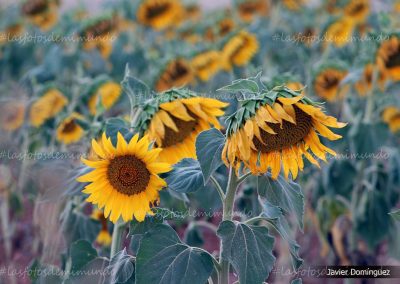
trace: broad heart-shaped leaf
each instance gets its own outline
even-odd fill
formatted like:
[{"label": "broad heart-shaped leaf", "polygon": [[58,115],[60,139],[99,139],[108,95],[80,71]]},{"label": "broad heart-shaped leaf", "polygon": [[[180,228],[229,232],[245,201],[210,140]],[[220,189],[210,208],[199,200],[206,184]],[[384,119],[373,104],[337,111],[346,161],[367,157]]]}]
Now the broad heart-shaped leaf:
[{"label": "broad heart-shaped leaf", "polygon": [[270,173],[265,174],[265,175],[258,177],[258,190],[260,195],[266,200],[273,205],[278,207],[282,209],[287,213],[294,213],[298,224],[301,230],[303,229],[304,203],[304,196],[302,192],[301,187],[296,183],[292,181],[288,181],[280,174],[276,180],[272,180]]},{"label": "broad heart-shaped leaf", "polygon": [[218,130],[214,128],[201,132],[198,136],[196,140],[196,152],[198,159],[202,171],[204,182],[204,186],[208,181],[212,174],[222,165],[222,161],[221,157],[225,139],[224,135]]},{"label": "broad heart-shaped leaf", "polygon": [[120,118],[111,118],[106,121],[105,125],[105,129],[107,137],[111,137],[112,143],[115,145],[117,141],[117,133],[120,132],[126,139],[129,133],[130,135],[129,127],[126,121]]},{"label": "broad heart-shaped leaf", "polygon": [[186,244],[182,243],[175,231],[170,226],[163,224],[159,224],[152,230],[146,233],[142,239],[136,259],[136,284],[169,284],[169,283],[184,284],[188,283],[195,284],[204,284],[210,276],[213,270],[213,260],[211,255],[204,251],[194,247],[190,247]]},{"label": "broad heart-shaped leaf", "polygon": [[204,187],[203,181],[203,177],[199,162],[196,160],[188,158],[185,158],[178,163],[174,165],[173,170],[167,174],[165,179],[168,185],[168,188],[181,193],[187,193],[196,191]]},{"label": "broad heart-shaped leaf", "polygon": [[71,244],[69,252],[71,264],[71,272],[77,272],[87,264],[98,256],[96,249],[94,249],[90,243],[84,240],[79,240]]},{"label": "broad heart-shaped leaf", "polygon": [[300,247],[293,237],[290,234],[290,228],[288,223],[285,217],[283,216],[282,211],[279,207],[273,205],[267,201],[260,198],[260,203],[262,204],[263,210],[261,216],[265,217],[266,221],[270,223],[281,236],[285,240],[288,242],[290,252],[292,260],[293,268],[297,271],[303,263],[303,259],[299,255],[299,249]]},{"label": "broad heart-shaped leaf", "polygon": [[126,253],[126,248],[116,254],[111,260],[107,270],[110,274],[110,283],[114,284],[117,283],[135,283],[135,277],[134,273],[135,269],[134,262],[134,257]]},{"label": "broad heart-shaped leaf", "polygon": [[142,81],[130,75],[130,71],[128,66],[126,66],[124,79],[121,83],[122,86],[124,90],[136,103],[142,101],[150,96],[150,88]]},{"label": "broad heart-shaped leaf", "polygon": [[248,225],[234,221],[223,221],[220,225],[217,232],[222,241],[222,258],[228,260],[238,274],[240,283],[251,283],[253,284],[264,283],[273,267],[275,260],[275,258],[272,253],[274,242],[274,238],[269,235],[267,227],[254,226]]},{"label": "broad heart-shaped leaf", "polygon": [[400,221],[400,209],[393,211],[388,214],[396,221]]}]

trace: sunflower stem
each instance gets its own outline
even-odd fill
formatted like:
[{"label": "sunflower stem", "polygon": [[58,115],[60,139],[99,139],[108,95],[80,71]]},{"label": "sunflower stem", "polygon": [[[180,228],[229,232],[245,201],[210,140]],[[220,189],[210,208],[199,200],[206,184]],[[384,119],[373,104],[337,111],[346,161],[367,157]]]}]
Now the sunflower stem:
[{"label": "sunflower stem", "polygon": [[119,220],[115,223],[112,236],[111,250],[110,253],[110,260],[118,253],[121,248],[122,242],[122,235],[125,229],[125,222]]},{"label": "sunflower stem", "polygon": [[[223,212],[222,221],[233,220],[233,214],[234,204],[236,192],[238,185],[238,180],[235,174],[233,167],[229,167],[229,174],[227,188],[225,198],[223,202]],[[220,250],[219,261],[221,268],[219,275],[219,284],[229,284],[229,262],[222,259],[222,240],[220,246]]]},{"label": "sunflower stem", "polygon": [[215,187],[216,188],[221,200],[221,202],[224,202],[225,196],[225,195],[224,191],[223,191],[221,186],[214,176],[210,176],[210,180],[211,180]]}]

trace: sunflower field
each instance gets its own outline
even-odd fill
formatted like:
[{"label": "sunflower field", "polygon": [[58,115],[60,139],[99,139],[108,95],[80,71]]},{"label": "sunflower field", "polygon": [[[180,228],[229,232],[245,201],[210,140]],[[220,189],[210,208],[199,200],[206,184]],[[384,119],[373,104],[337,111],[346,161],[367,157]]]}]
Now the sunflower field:
[{"label": "sunflower field", "polygon": [[[62,0],[1,0],[0,9],[0,284],[51,283],[221,284],[304,283],[400,283],[400,0],[122,0],[84,1]],[[377,267],[388,267],[389,275],[379,272]]]}]

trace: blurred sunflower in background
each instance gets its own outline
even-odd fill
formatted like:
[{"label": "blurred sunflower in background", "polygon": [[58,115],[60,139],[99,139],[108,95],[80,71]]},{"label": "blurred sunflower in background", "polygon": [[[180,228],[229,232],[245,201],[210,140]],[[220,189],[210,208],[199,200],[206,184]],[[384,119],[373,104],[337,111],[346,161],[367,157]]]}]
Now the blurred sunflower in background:
[{"label": "blurred sunflower in background", "polygon": [[144,104],[139,123],[140,130],[148,136],[150,140],[155,141],[155,147],[162,149],[159,155],[160,161],[167,162],[173,165],[184,158],[196,158],[195,143],[197,135],[203,131],[209,129],[213,126],[219,129],[220,125],[218,118],[224,114],[223,110],[228,104],[212,98],[198,97],[188,91],[180,90],[171,90],[159,95],[155,98],[148,101]]},{"label": "blurred sunflower in background", "polygon": [[98,209],[94,209],[91,215],[91,218],[100,222],[101,226],[101,229],[99,233],[96,238],[96,243],[103,246],[110,246],[112,241],[112,237],[109,232],[107,219],[104,215],[103,211],[102,211]]},{"label": "blurred sunflower in background", "polygon": [[101,138],[103,143],[99,144],[94,138],[92,142],[93,151],[100,157],[97,161],[82,159],[83,163],[94,170],[78,178],[78,182],[87,182],[89,183],[82,192],[89,194],[87,201],[97,205],[100,209],[104,209],[104,216],[114,223],[121,217],[126,222],[134,218],[140,222],[144,220],[146,214],[153,214],[151,206],[159,200],[159,190],[166,186],[166,182],[158,175],[167,172],[171,170],[171,166],[166,163],[157,162],[161,149],[150,149],[150,142],[147,135],[140,139],[138,134],[134,135],[128,143],[122,135],[118,132],[116,146],[113,145],[110,138],[107,138],[104,132]]},{"label": "blurred sunflower in background", "polygon": [[[222,159],[227,166],[231,165],[238,173],[242,165],[254,174],[266,173],[270,169],[272,177],[276,179],[280,173],[282,164],[286,180],[290,172],[294,180],[297,176],[298,172],[304,169],[303,155],[313,164],[320,166],[312,154],[326,162],[326,154],[337,155],[334,151],[323,145],[319,138],[320,135],[330,140],[336,140],[342,137],[332,132],[328,127],[341,128],[347,124],[340,123],[333,117],[325,115],[321,109],[303,96],[285,87],[277,87],[260,98],[245,100],[239,110],[228,118],[227,139],[222,152]],[[278,96],[269,95],[273,93]]]},{"label": "blurred sunflower in background", "polygon": [[400,37],[393,34],[389,39],[382,42],[378,50],[377,55],[376,61],[378,65],[382,71],[384,77],[390,80],[395,81],[400,81]]},{"label": "blurred sunflower in background", "polygon": [[180,1],[176,0],[143,0],[137,10],[137,18],[138,22],[144,25],[149,26],[157,30],[162,30],[166,28],[170,27],[176,24],[176,22],[181,16],[184,11],[183,7]]},{"label": "blurred sunflower in background", "polygon": [[289,10],[294,11],[299,11],[307,2],[307,0],[282,0],[283,5]]},{"label": "blurred sunflower in background", "polygon": [[346,92],[346,88],[341,88],[340,84],[343,79],[347,74],[347,71],[334,67],[327,67],[329,68],[322,69],[316,76],[313,83],[313,87],[316,95],[328,101],[333,101],[337,99],[342,97]]},{"label": "blurred sunflower in background", "polygon": [[43,30],[46,31],[52,28],[58,21],[58,0],[26,0],[21,7],[22,14],[26,16],[29,21]]},{"label": "blurred sunflower in background", "polygon": [[354,23],[350,18],[344,17],[345,18],[341,18],[329,25],[325,32],[326,41],[324,41],[324,45],[325,47],[330,44],[332,44],[337,47],[342,47],[350,43],[351,42],[351,38],[354,30]]},{"label": "blurred sunflower in background", "polygon": [[57,128],[56,132],[56,136],[57,140],[67,145],[73,143],[77,142],[82,138],[84,134],[84,130],[79,124],[76,119],[81,119],[85,118],[81,115],[77,113],[72,113],[70,116],[63,120],[59,126]]},{"label": "blurred sunflower in background", "polygon": [[200,80],[205,81],[209,81],[209,79],[215,75],[220,69],[220,54],[218,51],[212,50],[197,55],[192,59],[191,64],[192,65],[196,75]]},{"label": "blurred sunflower in background", "polygon": [[54,88],[50,88],[40,97],[31,105],[29,116],[31,125],[37,127],[41,126],[45,121],[56,116],[68,103],[68,99],[58,90]]},{"label": "blurred sunflower in background", "polygon": [[268,14],[270,8],[270,4],[268,0],[246,0],[244,1],[240,1],[237,5],[237,10],[239,14],[240,19],[246,22],[250,22],[251,21],[257,16],[264,16]]},{"label": "blurred sunflower in background", "polygon": [[344,15],[356,24],[359,24],[365,22],[370,12],[370,5],[369,0],[352,0],[345,6],[344,11]]},{"label": "blurred sunflower in background", "polygon": [[354,84],[355,88],[357,92],[360,96],[364,96],[368,94],[372,89],[373,85],[374,67],[374,65],[370,63],[364,67],[363,72],[361,76],[361,79]]},{"label": "blurred sunflower in background", "polygon": [[25,116],[25,105],[23,102],[15,101],[10,101],[8,102],[3,103],[5,104],[0,105],[0,128],[6,131],[14,131],[18,129],[23,125]]},{"label": "blurred sunflower in background", "polygon": [[161,74],[155,84],[155,91],[160,92],[165,91],[174,87],[181,87],[186,85],[192,82],[194,78],[194,72],[193,68],[190,63],[186,59],[179,58],[169,62],[161,73]]},{"label": "blurred sunflower in background", "polygon": [[239,66],[243,66],[249,63],[250,61],[259,50],[259,44],[256,36],[246,31],[242,31],[230,38],[223,47],[221,54],[222,62],[224,70],[230,71],[234,65]]},{"label": "blurred sunflower in background", "polygon": [[4,28],[0,33],[1,34],[7,35],[7,37],[5,36],[0,36],[0,46],[4,44],[8,41],[8,37],[11,38],[17,37],[23,33],[24,29],[24,28],[23,24],[19,22],[14,22],[16,23],[13,23]]},{"label": "blurred sunflower in background", "polygon": [[382,120],[386,123],[387,123],[391,132],[394,133],[398,132],[400,129],[400,108],[399,108],[395,106],[389,106],[385,108],[382,113]]},{"label": "blurred sunflower in background", "polygon": [[98,105],[99,101],[106,111],[109,109],[117,102],[121,95],[122,91],[120,84],[118,84],[112,81],[107,81],[95,85],[98,85],[93,92],[93,95],[91,95],[88,102],[88,106],[90,114],[95,115],[96,111],[97,103]]}]

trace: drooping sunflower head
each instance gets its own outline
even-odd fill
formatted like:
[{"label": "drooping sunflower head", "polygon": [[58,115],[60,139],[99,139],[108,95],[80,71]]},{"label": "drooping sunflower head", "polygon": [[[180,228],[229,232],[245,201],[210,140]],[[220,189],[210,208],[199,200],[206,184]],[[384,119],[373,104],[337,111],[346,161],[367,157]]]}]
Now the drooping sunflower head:
[{"label": "drooping sunflower head", "polygon": [[189,62],[182,58],[178,58],[169,62],[166,67],[162,72],[157,81],[155,85],[156,92],[162,92],[170,89],[176,87],[182,87],[192,82],[194,78],[194,72],[193,68]]},{"label": "drooping sunflower head", "polygon": [[162,30],[166,28],[170,27],[174,25],[176,20],[180,18],[184,10],[180,1],[176,0],[143,0],[139,7],[137,11],[137,18],[139,22],[144,25],[149,26],[157,30]]},{"label": "drooping sunflower head", "polygon": [[253,0],[249,1],[245,0],[247,1],[240,1],[237,6],[237,9],[240,17],[243,21],[248,22],[252,21],[253,20],[255,16],[263,16],[267,15],[270,8],[270,2],[265,0]]},{"label": "drooping sunflower head", "polygon": [[159,156],[159,160],[174,164],[184,158],[196,158],[195,144],[196,138],[199,133],[212,127],[220,128],[220,124],[217,118],[224,114],[223,108],[229,105],[216,99],[200,97],[186,90],[171,90],[160,95],[155,98],[148,101],[144,104],[139,123],[139,128],[143,133],[147,134],[150,140],[155,141],[155,147],[162,149]]},{"label": "drooping sunflower head", "polygon": [[388,123],[389,128],[392,133],[398,133],[396,132],[400,131],[400,108],[399,108],[395,106],[387,106],[382,112],[382,119],[387,125]]},{"label": "drooping sunflower head", "polygon": [[0,128],[6,131],[14,131],[18,129],[22,126],[24,122],[25,112],[25,105],[23,102],[13,101],[9,101],[0,106]]},{"label": "drooping sunflower head", "polygon": [[90,114],[95,115],[97,111],[98,103],[106,110],[110,109],[118,100],[120,98],[122,91],[120,84],[116,83],[105,78],[100,78],[94,82],[93,85],[89,91],[90,95],[88,103],[88,107]]},{"label": "drooping sunflower head", "polygon": [[355,88],[357,92],[360,96],[364,96],[368,94],[368,92],[372,90],[373,84],[373,79],[375,67],[371,62],[364,67],[362,75],[360,80],[355,83]]},{"label": "drooping sunflower head", "polygon": [[346,88],[341,88],[341,82],[346,75],[347,75],[347,71],[338,67],[331,66],[333,67],[328,67],[320,70],[317,74],[314,80],[313,85],[314,90],[317,95],[322,98],[328,101],[333,101],[337,99],[342,97],[346,92]]},{"label": "drooping sunflower head", "polygon": [[344,12],[345,16],[349,18],[354,22],[358,24],[364,22],[368,16],[370,11],[370,5],[369,0],[351,0],[349,4],[344,8]]},{"label": "drooping sunflower head", "polygon": [[33,24],[39,27],[43,30],[48,30],[56,24],[58,20],[58,1],[54,0],[26,0],[21,7],[22,14],[26,16]]},{"label": "drooping sunflower head", "polygon": [[84,134],[84,130],[79,124],[77,121],[79,119],[83,119],[83,116],[77,113],[72,113],[72,114],[61,122],[56,131],[56,136],[57,140],[63,143],[68,145],[69,144],[77,142],[82,138]]},{"label": "drooping sunflower head", "polygon": [[245,31],[242,31],[232,37],[227,41],[223,47],[221,54],[221,59],[223,63],[223,68],[228,71],[231,70],[233,65],[239,66],[243,66],[250,62],[250,61],[259,50],[259,44],[257,38],[254,34],[249,33]]},{"label": "drooping sunflower head", "polygon": [[42,96],[34,102],[31,106],[29,115],[30,117],[30,121],[33,126],[38,127],[42,125],[45,121],[56,116],[67,104],[68,100],[59,90],[54,88],[51,88],[45,91],[44,91]]},{"label": "drooping sunflower head", "polygon": [[241,167],[249,169],[254,174],[262,174],[270,170],[274,180],[278,177],[282,166],[286,178],[291,174],[293,179],[297,178],[298,172],[304,169],[303,155],[312,163],[319,166],[314,155],[325,162],[327,153],[335,155],[334,151],[323,145],[318,136],[320,135],[334,141],[342,136],[333,133],[328,127],[340,128],[346,125],[338,122],[335,118],[325,115],[321,109],[302,95],[288,88],[280,86],[262,94],[258,97],[244,101],[240,109],[228,119],[227,138],[222,154],[222,159],[227,166],[233,166],[237,173]]},{"label": "drooping sunflower head", "polygon": [[221,67],[220,62],[220,54],[218,51],[212,50],[197,55],[192,59],[191,64],[192,65],[196,75],[199,79],[203,81],[207,81],[212,77],[219,71]]},{"label": "drooping sunflower head", "polygon": [[95,139],[92,140],[92,148],[100,158],[97,161],[82,159],[84,164],[94,170],[78,178],[78,182],[85,182],[90,183],[84,188],[83,192],[89,195],[87,201],[97,205],[100,209],[104,209],[104,216],[114,223],[121,217],[126,222],[134,218],[140,222],[144,220],[146,214],[153,214],[151,207],[159,198],[159,191],[166,186],[166,182],[158,175],[167,172],[171,170],[171,166],[166,163],[157,162],[161,149],[150,149],[150,142],[147,135],[140,139],[138,134],[135,135],[128,141],[118,132],[116,146],[113,145],[110,138],[103,134],[101,144],[97,143]]},{"label": "drooping sunflower head", "polygon": [[377,58],[376,60],[377,64],[381,69],[385,77],[393,81],[400,81],[400,36],[396,35],[392,35],[388,40],[382,42],[378,50],[377,54]]}]

